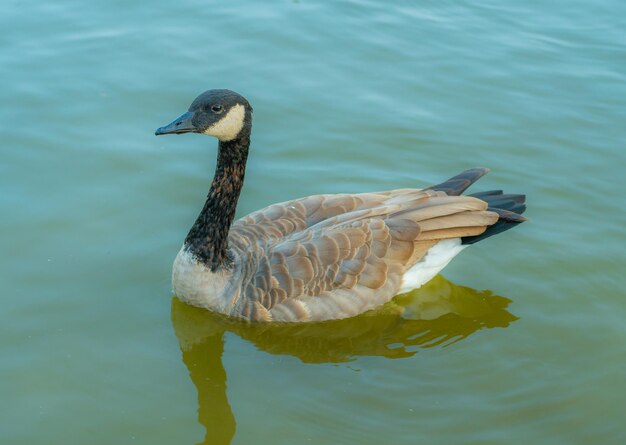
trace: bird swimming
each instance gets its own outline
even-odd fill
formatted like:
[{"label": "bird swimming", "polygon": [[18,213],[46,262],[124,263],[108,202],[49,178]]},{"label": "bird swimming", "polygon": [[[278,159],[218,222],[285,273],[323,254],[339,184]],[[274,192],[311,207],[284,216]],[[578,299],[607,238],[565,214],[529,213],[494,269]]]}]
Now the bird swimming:
[{"label": "bird swimming", "polygon": [[524,222],[525,196],[495,190],[461,195],[469,186],[489,171],[485,168],[472,168],[440,184],[423,189],[407,188],[373,193],[315,195],[271,205],[234,221],[236,206],[243,184],[252,128],[252,107],[244,97],[230,90],[215,89],[206,91],[197,97],[186,112],[169,124],[156,130],[155,135],[195,133],[213,136],[219,140],[216,170],[205,204],[186,237],[173,265],[172,282],[174,293],[186,303],[240,319],[267,322],[298,322],[321,321],[352,317],[383,304],[398,294],[421,286],[430,280],[467,246]]}]

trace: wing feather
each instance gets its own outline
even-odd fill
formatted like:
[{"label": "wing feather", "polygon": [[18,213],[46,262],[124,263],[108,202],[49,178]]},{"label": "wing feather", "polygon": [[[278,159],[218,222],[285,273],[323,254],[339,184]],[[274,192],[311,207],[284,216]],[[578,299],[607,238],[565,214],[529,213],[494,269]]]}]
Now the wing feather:
[{"label": "wing feather", "polygon": [[236,222],[232,227],[229,241],[236,255],[244,260],[241,304],[252,319],[271,319],[277,321],[298,321],[343,318],[357,314],[390,300],[399,289],[403,273],[423,258],[431,247],[443,239],[479,235],[498,220],[497,213],[488,211],[486,202],[478,198],[466,196],[447,196],[443,191],[403,189],[389,192],[352,195],[319,195],[274,205],[254,213]]}]

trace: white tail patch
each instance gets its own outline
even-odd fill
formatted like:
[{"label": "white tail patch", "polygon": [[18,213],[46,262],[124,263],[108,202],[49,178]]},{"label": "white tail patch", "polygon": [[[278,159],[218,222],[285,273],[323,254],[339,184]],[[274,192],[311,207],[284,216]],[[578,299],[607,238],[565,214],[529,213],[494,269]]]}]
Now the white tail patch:
[{"label": "white tail patch", "polygon": [[459,253],[468,245],[461,245],[461,238],[453,238],[440,241],[428,251],[424,258],[409,269],[402,278],[401,286],[398,293],[403,293],[420,287],[432,279]]},{"label": "white tail patch", "polygon": [[244,124],[245,114],[245,108],[242,104],[237,104],[231,108],[225,116],[205,130],[204,134],[215,137],[223,141],[229,141],[235,139],[242,129]]}]

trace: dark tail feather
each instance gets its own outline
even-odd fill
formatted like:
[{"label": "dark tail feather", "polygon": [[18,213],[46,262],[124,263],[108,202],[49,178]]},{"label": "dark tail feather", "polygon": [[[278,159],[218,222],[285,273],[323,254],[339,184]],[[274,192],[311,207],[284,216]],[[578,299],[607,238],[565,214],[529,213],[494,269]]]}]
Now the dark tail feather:
[{"label": "dark tail feather", "polygon": [[460,195],[475,182],[490,171],[488,168],[480,167],[476,167],[465,171],[456,176],[455,176],[440,184],[429,187],[428,189],[438,191],[442,191],[451,196],[456,196]]},{"label": "dark tail feather", "polygon": [[487,202],[489,207],[492,208],[506,210],[519,214],[523,214],[526,209],[525,200],[526,199],[525,195],[519,194],[505,194],[500,190],[493,190],[489,191],[480,192],[469,195],[470,196],[475,197]]},{"label": "dark tail feather", "polygon": [[462,244],[466,245],[475,243],[482,240],[510,229],[523,222],[526,221],[526,218],[516,213],[505,210],[489,207],[488,210],[499,214],[499,220],[494,224],[488,227],[481,235],[466,237],[462,237]]},{"label": "dark tail feather", "polygon": [[490,191],[486,192],[482,192],[471,195],[488,203],[488,210],[499,214],[499,220],[494,224],[490,226],[480,235],[462,238],[462,244],[472,244],[512,228],[527,220],[521,214],[526,210],[525,199],[525,195],[504,194],[500,191]]},{"label": "dark tail feather", "polygon": [[[525,199],[525,195],[517,194],[505,194],[500,190],[492,190],[488,191],[480,192],[469,195],[488,202],[488,210],[498,214],[499,218],[497,222],[487,228],[485,232],[480,235],[461,238],[463,244],[472,244],[494,235],[505,231],[527,220],[521,215],[526,210]],[[440,184],[428,188],[429,190],[442,191],[451,196],[457,196],[461,194],[476,181],[489,172],[488,168],[477,167],[467,170],[452,178]]]}]

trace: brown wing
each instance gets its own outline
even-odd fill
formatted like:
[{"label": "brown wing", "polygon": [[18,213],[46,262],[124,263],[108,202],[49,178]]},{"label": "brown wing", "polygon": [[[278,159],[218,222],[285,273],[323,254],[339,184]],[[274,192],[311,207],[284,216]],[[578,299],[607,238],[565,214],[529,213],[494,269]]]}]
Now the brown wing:
[{"label": "brown wing", "polygon": [[255,243],[273,243],[292,234],[305,230],[323,221],[339,215],[345,215],[357,211],[383,205],[388,196],[384,194],[370,193],[361,195],[342,194],[330,195],[316,195],[272,205],[252,213],[234,222],[230,232],[233,243],[240,241],[244,243],[241,247],[251,240]]},{"label": "brown wing", "polygon": [[230,240],[242,261],[242,291],[237,311],[252,320],[297,321],[338,319],[352,316],[384,303],[393,297],[399,289],[404,272],[422,258],[432,246],[442,239],[478,235],[498,219],[497,213],[486,211],[487,203],[479,199],[466,196],[447,196],[443,191],[427,190],[398,190],[390,192],[355,195],[321,195],[274,205],[238,221],[233,227]]}]

